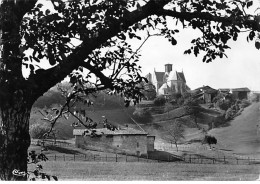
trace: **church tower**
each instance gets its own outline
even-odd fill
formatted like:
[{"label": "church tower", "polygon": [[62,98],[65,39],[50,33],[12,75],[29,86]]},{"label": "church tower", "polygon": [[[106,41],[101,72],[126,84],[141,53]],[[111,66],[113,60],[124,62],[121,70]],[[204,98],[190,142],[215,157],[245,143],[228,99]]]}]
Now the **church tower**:
[{"label": "church tower", "polygon": [[165,64],[165,73],[170,73],[172,70],[172,64]]}]

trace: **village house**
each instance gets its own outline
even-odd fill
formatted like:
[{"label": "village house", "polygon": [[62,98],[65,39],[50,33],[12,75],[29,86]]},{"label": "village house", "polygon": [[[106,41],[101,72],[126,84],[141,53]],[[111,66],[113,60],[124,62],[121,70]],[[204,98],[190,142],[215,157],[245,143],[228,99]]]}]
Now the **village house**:
[{"label": "village house", "polygon": [[154,151],[154,146],[155,136],[148,135],[148,133],[130,128],[126,128],[112,131],[106,128],[94,129],[95,135],[93,135],[92,131],[87,129],[74,129],[73,134],[75,137],[75,143],[76,147],[95,150],[112,152],[117,153],[123,153],[141,156],[142,155],[147,155],[149,152]]},{"label": "village house", "polygon": [[201,100],[202,103],[212,103],[214,97],[217,96],[218,92],[218,90],[214,89],[209,86],[205,86],[201,87],[191,91],[192,96],[200,100]]},{"label": "village house", "polygon": [[157,95],[163,95],[165,96],[173,94],[178,94],[176,93],[182,94],[186,92],[191,89],[186,85],[186,80],[183,71],[182,72],[178,72],[174,70],[172,70],[172,64],[166,64],[165,67],[165,72],[158,72],[154,70],[153,73],[150,73],[146,75],[147,80],[155,86],[155,88]]}]

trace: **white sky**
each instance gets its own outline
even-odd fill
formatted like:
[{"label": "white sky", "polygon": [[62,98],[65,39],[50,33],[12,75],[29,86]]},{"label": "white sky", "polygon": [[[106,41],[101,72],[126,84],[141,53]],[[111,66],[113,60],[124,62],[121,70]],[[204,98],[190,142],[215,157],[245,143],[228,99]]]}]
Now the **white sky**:
[{"label": "white sky", "polygon": [[[229,58],[216,59],[210,63],[203,63],[202,60],[203,56],[202,54],[197,57],[193,54],[187,55],[183,54],[185,50],[191,47],[191,40],[199,36],[198,32],[192,29],[186,29],[181,31],[176,38],[178,42],[177,46],[172,46],[164,37],[153,37],[148,40],[142,48],[140,53],[142,54],[139,64],[142,66],[142,70],[144,75],[155,70],[164,72],[164,65],[168,63],[173,64],[173,70],[181,71],[183,70],[186,78],[187,84],[191,89],[195,89],[204,85],[208,85],[214,88],[232,88],[247,87],[252,90],[256,91],[260,91],[260,50],[258,50],[254,47],[255,41],[247,42],[246,37],[248,33],[239,34],[237,42],[232,41],[228,42],[231,48],[226,53]],[[253,6],[248,12],[253,13],[260,5],[260,0],[253,0]]]},{"label": "white sky", "polygon": [[[193,54],[189,55],[184,55],[184,50],[188,49],[191,45],[190,41],[198,36],[197,32],[192,29],[186,29],[175,35],[178,42],[177,46],[172,46],[164,37],[151,37],[145,44],[140,51],[141,56],[139,64],[142,66],[143,76],[155,69],[157,71],[164,71],[164,65],[168,63],[173,64],[173,70],[181,71],[183,70],[186,78],[187,84],[192,90],[203,85],[208,85],[214,88],[230,88],[247,87],[251,89],[251,90],[260,91],[260,50],[257,50],[254,45],[254,41],[248,43],[246,40],[246,35],[239,35],[237,42],[228,42],[231,49],[227,52],[228,58],[217,59],[210,63],[202,63],[202,55],[195,57]],[[254,2],[254,11],[258,6],[260,1],[256,0]],[[134,47],[138,47],[140,43],[134,42],[135,43]]]},{"label": "white sky", "polygon": [[228,58],[217,59],[210,63],[202,63],[202,54],[196,57],[192,54],[188,55],[183,54],[184,50],[188,49],[191,45],[190,41],[194,36],[194,30],[187,30],[189,29],[180,32],[177,38],[178,43],[176,46],[172,46],[164,37],[153,37],[148,40],[141,50],[142,55],[139,63],[142,67],[143,74],[146,74],[154,70],[159,71],[164,71],[164,65],[168,63],[173,64],[173,70],[182,71],[183,69],[188,86],[192,89],[206,85],[208,85],[214,88],[227,88],[248,87],[252,90],[260,90],[260,50],[255,49],[254,42],[247,42],[245,34],[238,37],[238,41],[229,43],[231,49],[227,52]]}]

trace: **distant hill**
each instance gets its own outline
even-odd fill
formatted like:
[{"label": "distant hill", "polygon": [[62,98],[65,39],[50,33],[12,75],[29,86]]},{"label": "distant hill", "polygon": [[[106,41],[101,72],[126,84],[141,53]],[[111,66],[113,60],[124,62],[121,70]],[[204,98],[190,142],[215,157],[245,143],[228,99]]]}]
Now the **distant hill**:
[{"label": "distant hill", "polygon": [[[122,97],[114,95],[108,95],[101,91],[101,92],[98,93],[93,95],[94,96],[90,95],[90,100],[94,102],[94,108],[97,110],[102,110],[121,109],[123,105],[124,107],[123,99]],[[58,86],[57,84],[42,96],[34,103],[33,107],[40,108],[45,108],[43,107],[49,108],[56,104],[64,104],[66,100],[65,98],[58,89]],[[59,84],[63,87],[65,87],[69,88],[70,84],[66,82],[65,83]],[[77,107],[84,109],[88,107],[81,106],[83,105],[82,104],[77,104]]]},{"label": "distant hill", "polygon": [[[98,123],[98,128],[103,126],[102,120],[102,116],[104,116],[107,118],[108,122],[116,126],[124,127],[127,125],[126,124],[130,127],[139,129],[138,128],[138,127],[135,123],[131,118],[134,111],[134,107],[127,107],[129,108],[125,108],[108,110],[87,111],[86,113],[88,117],[92,119],[93,121]],[[73,138],[73,127],[71,126],[73,122],[77,122],[77,120],[73,117],[71,115],[67,121],[65,118],[60,118],[56,124],[54,129],[58,130],[57,137],[59,139],[69,139]],[[41,109],[35,108],[34,109],[31,114],[30,123],[31,124],[33,124],[39,122],[44,122],[43,117],[39,111],[41,111]],[[78,128],[84,128],[84,126],[82,126]]]}]

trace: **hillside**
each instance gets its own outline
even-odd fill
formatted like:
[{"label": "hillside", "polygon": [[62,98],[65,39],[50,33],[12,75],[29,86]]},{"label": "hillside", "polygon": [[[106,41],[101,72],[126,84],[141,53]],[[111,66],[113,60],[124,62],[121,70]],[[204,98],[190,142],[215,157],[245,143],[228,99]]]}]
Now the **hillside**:
[{"label": "hillside", "polygon": [[[125,108],[109,110],[100,110],[88,111],[86,112],[88,117],[92,119],[93,121],[98,123],[98,127],[102,127],[104,125],[100,123],[102,122],[102,116],[104,116],[107,118],[108,122],[116,126],[125,126],[127,123],[129,127],[137,128],[135,123],[132,121],[130,117],[133,113],[134,109],[133,107],[128,107],[130,108]],[[57,137],[59,139],[69,139],[73,138],[72,131],[73,133],[73,127],[71,126],[73,122],[77,122],[77,120],[73,117],[71,115],[67,121],[65,118],[60,118],[58,122],[56,124],[54,129],[58,130]],[[44,122],[43,117],[39,111],[42,109],[37,109],[35,107],[31,114],[30,123],[31,125],[38,122]]]},{"label": "hillside", "polygon": [[[198,107],[199,111],[199,112],[196,117],[197,125],[195,122],[194,117],[187,112],[185,108],[186,107],[181,106],[183,107],[176,108],[167,112],[159,114],[154,114],[153,112],[153,122],[152,122],[148,124],[141,124],[144,129],[152,134],[156,135],[159,138],[163,137],[167,132],[164,131],[177,119],[181,120],[182,124],[185,128],[185,140],[186,142],[191,140],[202,136],[199,134],[195,137],[189,135],[197,131],[201,132],[202,129],[208,130],[212,128],[212,122],[214,121],[213,127],[222,125],[224,121],[222,114],[219,112],[211,109],[207,109],[202,107]],[[161,107],[162,110],[165,107]],[[181,117],[180,119],[178,118]]]},{"label": "hillside", "polygon": [[[109,95],[101,91],[101,92],[95,94],[88,97],[94,104],[94,108],[97,110],[120,109],[124,106],[123,99],[121,96],[111,95]],[[66,99],[62,95],[58,88],[58,86],[55,86],[52,88],[42,96],[34,103],[33,107],[36,108],[41,108],[41,109],[45,107],[49,108],[53,106],[54,105],[61,105],[65,103]],[[69,83],[63,83],[59,84],[64,88],[69,88]],[[86,108],[86,106],[81,106],[83,105],[79,103],[75,105],[79,108]]]},{"label": "hillside", "polygon": [[248,155],[252,156],[256,158],[260,158],[259,154],[260,152],[260,136],[259,138],[260,133],[259,129],[260,123],[259,124],[260,110],[260,103],[258,102],[259,103],[254,103],[250,106],[244,109],[244,110],[241,115],[237,117],[229,123],[229,126],[212,129],[209,133],[213,135],[218,139],[219,145],[219,149],[227,150],[227,151],[235,153]]}]

